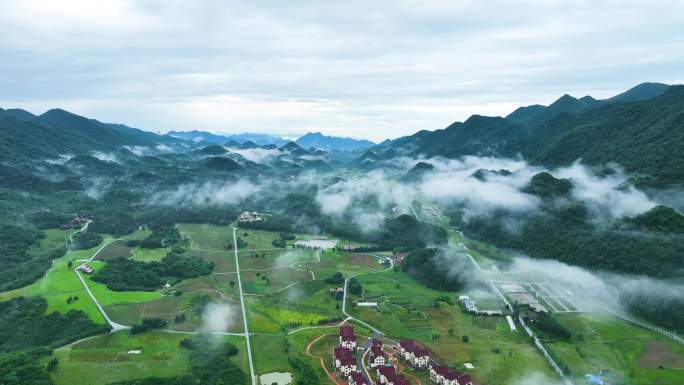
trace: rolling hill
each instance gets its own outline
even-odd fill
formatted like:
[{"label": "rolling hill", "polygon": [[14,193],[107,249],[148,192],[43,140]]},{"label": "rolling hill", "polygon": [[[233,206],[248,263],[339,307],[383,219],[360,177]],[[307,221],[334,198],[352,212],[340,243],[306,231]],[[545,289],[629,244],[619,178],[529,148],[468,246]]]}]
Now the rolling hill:
[{"label": "rolling hill", "polygon": [[180,140],[133,128],[124,125],[103,123],[96,120],[83,117],[61,109],[52,109],[41,115],[30,117],[28,112],[21,110],[4,110],[0,117],[0,157],[7,159],[13,159],[54,157],[64,153],[77,154],[85,154],[95,151],[114,151],[123,146],[141,146],[153,148],[161,144],[168,145],[181,144]]}]

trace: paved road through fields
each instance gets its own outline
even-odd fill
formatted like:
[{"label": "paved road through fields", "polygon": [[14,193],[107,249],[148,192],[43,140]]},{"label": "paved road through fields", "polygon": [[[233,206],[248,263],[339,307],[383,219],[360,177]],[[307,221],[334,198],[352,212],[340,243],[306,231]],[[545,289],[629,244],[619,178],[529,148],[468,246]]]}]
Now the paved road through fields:
[{"label": "paved road through fields", "polygon": [[235,261],[237,274],[237,278],[240,298],[241,308],[243,317],[244,329],[244,335],[246,339],[247,355],[249,363],[251,379],[252,385],[256,385],[256,379],[251,349],[250,336],[248,326],[246,310],[241,280],[239,262],[238,252],[237,239],[236,235],[237,227],[233,228],[234,247]]}]

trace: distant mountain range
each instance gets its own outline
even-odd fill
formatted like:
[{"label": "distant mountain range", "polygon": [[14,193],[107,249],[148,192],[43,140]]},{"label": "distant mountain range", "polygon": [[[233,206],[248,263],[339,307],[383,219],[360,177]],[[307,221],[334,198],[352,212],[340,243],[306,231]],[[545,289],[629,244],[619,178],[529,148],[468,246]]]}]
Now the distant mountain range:
[{"label": "distant mountain range", "polygon": [[[289,142],[288,139],[272,135],[264,134],[245,133],[241,134],[219,134],[202,131],[171,131],[168,135],[174,137],[192,141],[199,143],[211,143],[223,145],[227,143],[238,144],[243,144],[249,142],[259,146],[271,145],[282,146]],[[316,131],[315,133],[308,133],[295,140],[295,143],[304,148],[316,148],[328,151],[354,151],[371,147],[376,144],[370,141],[343,137],[328,136]]]},{"label": "distant mountain range", "polygon": [[268,145],[272,144],[277,146],[281,146],[287,143],[289,140],[276,136],[265,134],[246,133],[238,134],[219,134],[195,130],[193,131],[170,131],[167,135],[199,143],[203,142],[217,144],[224,144],[230,142],[242,143],[247,142],[252,142],[258,145]]},{"label": "distant mountain range", "polygon": [[344,151],[355,151],[372,147],[376,144],[368,140],[362,140],[343,137],[328,136],[316,131],[315,133],[308,133],[297,139],[296,143],[301,146],[307,148],[312,147],[322,149],[329,151],[335,150]]},{"label": "distant mountain range", "polygon": [[[433,131],[420,131],[415,134],[375,145],[370,141],[328,136],[318,132],[306,134],[294,141],[263,134],[222,135],[199,131],[177,132],[161,135],[118,124],[105,123],[83,117],[61,109],[53,109],[37,116],[20,109],[0,109],[0,162],[56,158],[63,154],[92,156],[95,151],[107,152],[122,151],[151,154],[173,151],[179,153],[179,159],[213,156],[228,157],[245,169],[262,170],[267,168],[292,170],[346,166],[365,168],[382,167],[389,160],[399,156],[456,158],[464,155],[521,156],[532,163],[550,167],[568,165],[580,158],[585,164],[598,166],[611,162],[619,163],[641,185],[659,187],[684,184],[684,86],[670,86],[658,83],[644,83],[613,97],[601,101],[589,96],[580,98],[564,95],[548,106],[535,105],[518,108],[506,117],[472,116],[463,122],[456,122],[444,129]],[[206,160],[206,164],[214,168],[239,169],[234,163],[218,160]],[[428,165],[409,176],[416,179]]]},{"label": "distant mountain range", "polygon": [[370,149],[355,161],[368,167],[370,159],[385,160],[400,156],[427,157],[440,156],[454,158],[466,155],[522,156],[533,163],[551,167],[570,164],[579,159],[590,165],[600,165],[614,161],[638,178],[635,182],[648,186],[684,185],[684,86],[672,86],[656,83],[643,83],[610,99],[598,100],[588,96],[578,99],[566,94],[548,106],[535,105],[519,108],[505,118],[473,115],[464,122],[457,122],[444,129],[433,131],[421,131],[413,135],[382,143]]}]

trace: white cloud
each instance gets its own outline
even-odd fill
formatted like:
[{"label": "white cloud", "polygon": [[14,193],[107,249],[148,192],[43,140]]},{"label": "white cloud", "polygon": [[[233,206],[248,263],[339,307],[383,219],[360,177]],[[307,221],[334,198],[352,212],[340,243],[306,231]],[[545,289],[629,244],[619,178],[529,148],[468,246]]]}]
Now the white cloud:
[{"label": "white cloud", "polygon": [[549,103],[565,92],[607,97],[643,81],[683,82],[680,69],[684,63],[684,4],[675,0],[660,2],[657,8],[639,1],[561,3],[540,1],[512,2],[434,2],[394,1],[329,3],[305,2],[274,3],[133,1],[30,1],[3,0],[0,16],[0,55],[3,59],[0,81],[0,105],[42,110],[58,106],[105,121],[113,121],[153,130],[190,129],[230,132],[266,132],[288,134],[314,131],[379,140],[408,134],[421,129],[437,129],[475,113],[505,115],[520,104]]},{"label": "white cloud", "polygon": [[555,174],[559,177],[571,179],[575,186],[572,193],[575,197],[588,203],[590,207],[601,214],[616,218],[623,216],[635,216],[652,208],[657,205],[644,192],[637,190],[631,185],[624,184],[627,178],[618,168],[614,174],[601,177],[596,176],[578,162],[569,167],[557,170]]},{"label": "white cloud", "polygon": [[200,185],[196,184],[185,184],[180,186],[174,190],[161,191],[150,195],[147,200],[147,204],[172,206],[177,205],[196,205],[200,206],[209,205],[226,205],[239,204],[260,190],[260,186],[254,184],[245,180],[240,180],[233,182],[208,182]]},{"label": "white cloud", "polygon": [[277,149],[267,149],[261,148],[247,149],[243,149],[230,147],[226,147],[226,149],[232,152],[240,155],[246,159],[250,161],[263,164],[267,163],[275,157],[281,155],[281,152]]},{"label": "white cloud", "polygon": [[150,148],[146,146],[122,146],[126,149],[130,151],[134,154],[138,156],[143,156],[147,154],[150,150]]},{"label": "white cloud", "polygon": [[99,151],[92,151],[90,155],[102,161],[119,163],[119,161],[117,157],[114,153]]}]

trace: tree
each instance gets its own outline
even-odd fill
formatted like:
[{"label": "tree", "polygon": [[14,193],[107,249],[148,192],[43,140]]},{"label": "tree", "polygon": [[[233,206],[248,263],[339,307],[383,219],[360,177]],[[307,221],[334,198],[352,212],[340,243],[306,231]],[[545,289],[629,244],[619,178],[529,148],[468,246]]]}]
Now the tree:
[{"label": "tree", "polygon": [[363,294],[363,289],[361,283],[355,278],[351,278],[348,283],[348,289],[351,294],[359,296]]},{"label": "tree", "polygon": [[54,357],[51,359],[50,359],[48,363],[46,368],[48,372],[52,372],[55,368],[56,369],[59,363],[59,362],[58,358]]},{"label": "tree", "polygon": [[342,284],[345,280],[343,275],[341,272],[337,272],[330,277],[325,279],[324,282],[327,284],[332,284],[337,285]]}]

